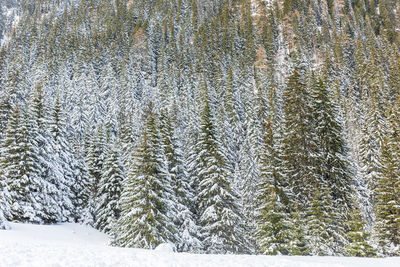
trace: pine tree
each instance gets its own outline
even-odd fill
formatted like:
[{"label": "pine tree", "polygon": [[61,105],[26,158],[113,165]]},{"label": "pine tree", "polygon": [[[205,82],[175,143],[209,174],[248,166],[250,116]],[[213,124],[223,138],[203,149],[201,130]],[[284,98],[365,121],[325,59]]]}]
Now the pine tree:
[{"label": "pine tree", "polygon": [[205,105],[202,115],[201,131],[197,145],[199,152],[198,156],[203,163],[198,171],[199,178],[198,191],[196,199],[202,238],[204,248],[207,253],[234,253],[245,252],[246,249],[243,238],[243,230],[242,219],[239,213],[239,208],[237,204],[238,199],[238,195],[231,187],[230,183],[231,179],[229,170],[227,168],[227,160],[225,156],[219,148],[220,144],[216,137],[215,127],[211,110],[207,99]]},{"label": "pine tree", "polygon": [[382,105],[383,95],[382,97],[383,83],[383,73],[376,61],[374,49],[372,49],[371,52],[370,59],[364,64],[361,78],[360,79],[363,101],[363,118],[362,135],[359,146],[359,155],[362,175],[372,193],[370,201],[373,203],[375,200],[374,191],[378,180],[381,175],[382,170],[381,169],[380,154],[385,131],[385,126]]},{"label": "pine tree", "polygon": [[31,99],[28,104],[27,113],[28,118],[27,122],[30,129],[30,135],[28,138],[35,143],[35,148],[37,151],[38,179],[41,183],[40,187],[32,190],[39,190],[41,194],[41,198],[42,204],[41,208],[44,222],[50,222],[67,221],[70,217],[73,207],[68,195],[70,195],[68,182],[63,177],[63,170],[61,161],[56,152],[56,144],[49,131],[49,109],[46,104],[42,82],[39,82],[36,86],[32,93]]},{"label": "pine tree", "polygon": [[320,155],[317,150],[318,141],[313,126],[312,112],[310,104],[310,97],[306,86],[303,81],[304,78],[295,70],[291,76],[289,76],[283,96],[283,109],[284,115],[283,119],[284,129],[282,138],[283,150],[283,163],[285,174],[293,191],[294,197],[297,202],[306,204],[308,200],[312,199],[313,186],[320,178],[317,171],[317,167],[320,163]]},{"label": "pine tree", "polygon": [[346,246],[346,255],[350,256],[363,257],[371,257],[376,256],[376,250],[370,245],[369,240],[370,236],[365,227],[365,221],[361,214],[360,210],[357,206],[357,204],[354,200],[354,205],[348,222],[347,222],[349,226],[349,230],[346,234],[346,238],[347,238],[349,242]]},{"label": "pine tree", "polygon": [[351,165],[347,155],[347,149],[343,137],[343,130],[339,120],[339,112],[337,107],[331,99],[328,87],[320,76],[314,83],[311,92],[311,101],[312,115],[318,147],[315,153],[318,153],[316,169],[317,168],[319,183],[327,184],[324,188],[329,188],[330,196],[333,205],[330,216],[337,219],[330,221],[330,228],[334,229],[335,234],[331,236],[333,244],[330,249],[334,249],[334,253],[343,253],[343,248],[345,237],[345,232],[348,207],[350,206],[350,201],[351,187],[353,183],[353,176],[351,172]]},{"label": "pine tree", "polygon": [[264,182],[260,190],[260,194],[263,194],[263,204],[260,209],[259,212],[256,238],[261,252],[264,254],[273,255],[288,255],[290,252],[290,244],[292,233],[291,223],[287,212],[273,184],[271,184]]},{"label": "pine tree", "polygon": [[317,186],[315,189],[315,194],[314,198],[306,209],[305,212],[305,218],[307,229],[306,236],[307,234],[307,241],[311,250],[311,255],[317,255],[321,256],[328,255],[334,255],[335,251],[334,229],[331,228],[332,222],[337,219],[333,215],[333,202],[329,190],[324,186]]},{"label": "pine tree", "polygon": [[314,118],[316,134],[318,139],[318,150],[321,154],[322,161],[320,165],[321,179],[327,182],[332,194],[333,200],[341,204],[345,208],[350,202],[350,198],[352,179],[351,166],[347,154],[347,149],[343,137],[343,130],[340,122],[339,111],[331,99],[333,98],[328,90],[327,86],[320,76],[313,86],[312,95],[312,111]]},{"label": "pine tree", "polygon": [[99,185],[104,164],[104,161],[107,154],[106,140],[105,131],[103,125],[99,125],[97,128],[95,133],[90,142],[88,150],[88,154],[86,158],[88,169],[90,188],[90,194],[87,207],[85,213],[85,219],[86,223],[93,225],[97,220],[95,212],[96,204],[98,195]]},{"label": "pine tree", "polygon": [[26,221],[39,223],[44,222],[47,217],[43,210],[46,203],[44,203],[43,186],[46,186],[41,176],[36,140],[31,137],[37,134],[35,130],[32,126],[31,120],[26,113],[20,114],[20,110],[17,106],[12,113],[2,145],[0,164],[0,179],[7,190],[2,193],[10,192],[5,197],[6,204],[11,210],[5,214],[6,219],[24,222]]},{"label": "pine tree", "polygon": [[291,214],[292,218],[290,221],[291,223],[290,225],[292,229],[292,233],[293,239],[290,243],[289,247],[290,255],[300,255],[304,256],[312,254],[311,253],[312,249],[306,235],[307,233],[307,226],[304,219],[305,217],[304,212],[299,212],[301,211],[297,210]]},{"label": "pine tree", "polygon": [[288,191],[286,185],[283,180],[282,173],[282,157],[280,149],[280,140],[279,131],[274,134],[273,123],[269,120],[265,126],[265,137],[261,155],[260,172],[260,182],[258,186],[257,199],[260,204],[257,210],[257,228],[256,237],[259,248],[263,254],[276,255],[288,255],[290,252],[290,245],[292,238],[292,227],[288,206]]},{"label": "pine tree", "polygon": [[[77,186],[78,180],[82,178],[78,167],[78,163],[74,156],[72,147],[67,138],[66,125],[63,112],[62,112],[60,100],[58,95],[49,121],[50,135],[52,136],[54,143],[54,153],[57,159],[62,172],[57,183],[57,187],[60,192],[62,192],[62,199],[57,200],[66,212],[65,214],[66,218],[64,220],[71,216],[75,219],[79,216],[75,212],[80,209],[79,205],[75,205],[74,201],[77,197],[72,190],[73,186]],[[83,196],[86,188],[81,188],[80,196]]]},{"label": "pine tree", "polygon": [[255,219],[257,204],[257,186],[259,182],[259,162],[260,164],[259,151],[261,146],[261,142],[260,138],[261,134],[261,127],[256,117],[255,110],[251,109],[249,116],[247,119],[247,129],[245,138],[240,155],[240,163],[241,163],[239,176],[240,176],[239,192],[242,200],[243,214],[246,231],[246,239],[250,245],[249,249],[254,253],[257,249],[255,238],[256,224]]},{"label": "pine tree", "polygon": [[[6,189],[6,184],[5,177],[2,175],[0,170],[0,230],[8,229],[8,226],[6,217],[10,218],[10,206],[9,208],[10,198],[9,193],[7,187]],[[0,167],[3,167],[3,165],[0,161]]]},{"label": "pine tree", "polygon": [[191,210],[193,206],[193,201],[194,193],[189,184],[188,175],[186,171],[181,149],[181,146],[175,134],[173,121],[166,111],[162,111],[160,121],[161,119],[161,133],[164,152],[166,156],[168,173],[171,177],[171,186],[172,192],[169,192],[170,195],[169,204],[172,209],[171,212],[172,218],[178,230],[178,237],[176,241],[177,250],[187,252],[200,252],[202,248],[202,244],[199,238],[199,227],[195,224],[194,215]]},{"label": "pine tree", "polygon": [[160,136],[158,130],[158,124],[156,120],[156,115],[150,106],[147,116],[146,124],[143,130],[140,144],[133,158],[132,164],[127,177],[123,185],[123,189],[120,202],[121,208],[121,217],[118,222],[118,235],[115,243],[127,247],[152,248],[161,243],[170,242],[174,242],[176,238],[176,230],[172,220],[170,222],[168,201],[163,193],[163,186],[168,187],[166,176],[168,175],[162,148],[160,144]]},{"label": "pine tree", "polygon": [[[362,130],[362,136],[360,140],[360,150],[359,150],[361,165],[361,172],[367,184],[369,189],[374,192],[376,185],[378,179],[381,174],[381,166],[380,157],[382,142],[383,123],[383,119],[378,115],[377,107],[373,106],[367,114],[367,119]],[[374,196],[372,196],[372,203],[374,200]]]},{"label": "pine tree", "polygon": [[121,195],[123,181],[125,176],[121,160],[120,159],[120,151],[117,144],[115,143],[110,146],[107,158],[106,157],[101,175],[95,213],[96,215],[96,220],[94,226],[98,229],[107,233],[111,231],[113,226],[120,216],[119,200]]},{"label": "pine tree", "polygon": [[380,250],[379,252],[385,255],[400,255],[400,194],[400,170],[398,161],[400,144],[399,137],[400,130],[398,116],[400,113],[395,110],[391,112],[390,121],[390,129],[383,141],[381,156],[382,160],[382,174],[379,178],[376,184],[375,195],[375,209],[376,221],[374,227],[375,235],[379,245]]},{"label": "pine tree", "polygon": [[84,157],[80,154],[83,152],[77,152],[75,157],[77,163],[74,174],[75,180],[71,187],[71,190],[73,195],[71,200],[73,204],[74,208],[73,216],[75,222],[82,222],[86,218],[85,213],[88,209],[89,200],[91,191],[91,185],[89,179],[88,168],[85,162]]}]

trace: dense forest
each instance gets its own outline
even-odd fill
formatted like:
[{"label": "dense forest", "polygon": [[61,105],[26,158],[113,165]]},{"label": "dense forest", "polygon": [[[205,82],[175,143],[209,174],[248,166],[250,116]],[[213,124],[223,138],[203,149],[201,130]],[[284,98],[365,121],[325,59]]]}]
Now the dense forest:
[{"label": "dense forest", "polygon": [[172,243],[181,252],[289,255],[400,256],[400,2],[396,0],[0,0],[0,223],[8,221],[48,224],[63,222],[78,222],[90,225],[110,235],[114,246],[153,248],[161,243]]}]

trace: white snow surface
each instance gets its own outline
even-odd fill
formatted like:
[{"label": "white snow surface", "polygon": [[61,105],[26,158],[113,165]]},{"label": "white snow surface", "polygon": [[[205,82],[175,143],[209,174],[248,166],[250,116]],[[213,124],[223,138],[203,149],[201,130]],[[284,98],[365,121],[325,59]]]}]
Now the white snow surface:
[{"label": "white snow surface", "polygon": [[87,226],[69,223],[54,225],[39,225],[10,223],[12,230],[0,230],[0,266],[38,266],[42,267],[51,266],[127,266],[150,267],[221,267],[225,266],[232,267],[262,267],[372,267],[380,266],[389,267],[400,267],[400,258],[385,258],[381,259],[330,257],[304,257],[270,256],[228,255],[200,255],[184,253],[174,253],[163,251],[112,247],[108,246],[109,240],[107,236]]},{"label": "white snow surface", "polygon": [[175,251],[176,250],[172,244],[167,243],[163,243],[159,245],[154,249],[156,251],[167,252],[171,253]]}]

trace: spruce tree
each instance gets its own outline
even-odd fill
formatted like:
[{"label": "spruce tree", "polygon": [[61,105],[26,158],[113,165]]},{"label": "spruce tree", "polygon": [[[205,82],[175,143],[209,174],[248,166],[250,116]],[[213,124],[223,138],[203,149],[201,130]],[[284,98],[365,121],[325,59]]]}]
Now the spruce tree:
[{"label": "spruce tree", "polygon": [[[7,225],[7,221],[6,217],[10,218],[10,209],[9,204],[10,202],[10,198],[8,190],[6,186],[5,176],[3,176],[1,170],[0,173],[0,230],[8,229]],[[4,166],[0,161],[0,168]]]},{"label": "spruce tree", "polygon": [[94,226],[98,229],[107,233],[111,231],[113,226],[120,216],[119,200],[121,195],[123,181],[125,176],[124,171],[120,157],[121,154],[117,143],[113,143],[108,150],[108,154],[104,163],[99,186],[95,212],[96,216],[96,220]]},{"label": "spruce tree", "polygon": [[40,81],[33,91],[27,110],[27,125],[30,130],[30,135],[28,138],[35,143],[35,149],[37,150],[38,178],[41,184],[40,187],[32,190],[39,190],[42,196],[41,200],[42,204],[41,208],[44,222],[51,222],[66,221],[70,218],[73,207],[70,198],[70,194],[68,181],[64,179],[62,163],[56,151],[57,146],[49,131],[49,109],[46,102],[42,83]]},{"label": "spruce tree", "polygon": [[376,250],[369,244],[370,235],[365,228],[365,221],[362,215],[360,210],[357,206],[357,204],[354,200],[354,205],[351,212],[349,219],[347,223],[349,227],[349,231],[346,233],[346,237],[349,243],[346,246],[346,255],[350,256],[361,257],[372,257],[376,256]]},{"label": "spruce tree", "polygon": [[306,235],[307,233],[307,226],[305,220],[304,221],[305,216],[304,212],[302,212],[297,209],[297,210],[291,213],[292,219],[290,220],[291,224],[290,225],[292,229],[292,233],[290,234],[294,237],[290,243],[289,247],[290,255],[299,255],[303,256],[310,255],[312,250],[312,248],[308,239]]},{"label": "spruce tree", "polygon": [[261,253],[269,255],[288,255],[290,252],[290,244],[292,236],[292,228],[290,219],[285,207],[282,203],[280,197],[271,181],[265,181],[261,186],[259,194],[263,194],[263,202],[259,211],[258,210],[257,231],[256,236],[259,249],[260,249]]},{"label": "spruce tree", "polygon": [[193,201],[194,193],[192,188],[190,187],[180,144],[174,130],[176,123],[173,122],[166,110],[162,111],[160,119],[161,123],[161,130],[162,142],[167,162],[167,166],[168,172],[171,178],[171,186],[172,192],[170,192],[169,204],[171,208],[171,218],[174,222],[178,231],[178,237],[176,241],[177,250],[187,252],[200,252],[202,249],[202,244],[199,238],[199,226],[196,225],[193,212],[191,210],[193,207]]},{"label": "spruce tree", "polygon": [[[62,192],[62,198],[58,200],[60,205],[66,211],[64,220],[71,216],[75,219],[79,216],[76,211],[80,209],[79,205],[75,205],[74,201],[77,197],[74,193],[72,189],[75,185],[75,188],[79,182],[78,180],[83,178],[78,167],[78,163],[74,155],[72,147],[70,143],[67,139],[68,135],[66,130],[65,115],[62,111],[61,104],[59,96],[58,95],[49,121],[50,134],[54,142],[54,153],[58,161],[59,166],[62,172],[57,183],[57,187],[60,192]],[[87,189],[82,187],[80,193],[82,197]]]},{"label": "spruce tree", "polygon": [[202,118],[201,129],[197,146],[199,150],[198,156],[203,163],[201,167],[198,171],[199,178],[198,193],[196,199],[202,238],[204,248],[207,253],[242,253],[246,251],[245,244],[243,238],[243,230],[242,219],[239,212],[238,199],[238,195],[232,188],[230,182],[231,180],[230,173],[227,167],[227,160],[225,156],[221,151],[219,140],[216,139],[215,125],[208,100],[206,98]]},{"label": "spruce tree", "polygon": [[318,143],[315,131],[313,126],[312,112],[310,102],[310,97],[308,89],[303,81],[304,79],[296,69],[293,73],[290,77],[289,75],[283,97],[283,111],[284,115],[283,119],[284,129],[282,138],[283,152],[282,156],[285,175],[293,191],[295,201],[306,204],[312,197],[313,187],[320,177],[317,170],[320,163],[320,155],[317,150]]},{"label": "spruce tree", "polygon": [[105,130],[103,125],[98,125],[93,137],[91,138],[86,159],[88,169],[90,188],[90,193],[89,197],[88,204],[85,211],[84,221],[89,224],[94,225],[97,219],[95,212],[100,180],[101,180],[101,174],[103,169],[105,157],[106,157],[107,153]]},{"label": "spruce tree", "polygon": [[347,213],[349,209],[351,189],[354,179],[351,170],[351,165],[347,155],[348,151],[343,137],[344,132],[340,122],[339,111],[337,105],[331,100],[333,99],[326,83],[320,77],[313,82],[311,96],[311,105],[312,119],[315,129],[315,133],[318,146],[315,152],[319,156],[315,156],[318,182],[324,184],[323,189],[329,189],[331,201],[333,205],[330,216],[337,219],[330,221],[329,226],[334,232],[332,244],[330,248],[336,253],[343,253],[346,227]]},{"label": "spruce tree", "polygon": [[247,124],[247,129],[245,138],[240,155],[240,163],[239,172],[240,179],[238,179],[240,183],[238,187],[242,202],[243,209],[242,214],[243,214],[246,231],[246,239],[250,247],[249,248],[253,254],[257,249],[256,240],[255,242],[256,222],[255,218],[256,214],[256,208],[258,207],[257,194],[257,186],[259,183],[259,170],[261,141],[261,126],[256,117],[255,110],[251,108]]},{"label": "spruce tree", "polygon": [[176,229],[174,223],[170,220],[169,213],[169,202],[163,193],[163,186],[168,187],[167,180],[168,175],[163,154],[156,115],[150,106],[147,114],[146,123],[142,133],[141,142],[135,154],[127,177],[123,185],[123,189],[120,202],[121,208],[121,216],[118,222],[117,230],[118,234],[115,243],[122,246],[144,248],[154,248],[161,243],[169,242],[173,243],[176,239]]},{"label": "spruce tree", "polygon": [[[344,134],[342,126],[339,120],[339,110],[332,100],[333,98],[328,90],[326,83],[319,77],[313,86],[312,95],[312,113],[314,117],[315,127],[318,144],[318,149],[322,161],[319,166],[322,180],[327,182],[332,194],[332,199],[342,206],[337,208],[345,208],[350,203],[350,199],[352,180],[351,166],[348,159],[347,150],[343,136]],[[342,210],[338,212],[344,212]]]},{"label": "spruce tree", "polygon": [[[26,113],[20,114],[20,110],[17,106],[12,113],[2,145],[0,164],[0,181],[2,181],[9,193],[5,197],[6,205],[8,204],[10,211],[5,214],[6,219],[16,221],[42,223],[48,219],[44,212],[45,204],[45,197],[43,187],[47,185],[43,180],[40,172],[41,168],[39,164],[37,144],[35,139],[31,137],[36,136],[37,132],[32,126],[31,120]],[[8,193],[4,189],[2,193]]]},{"label": "spruce tree", "polygon": [[261,253],[271,255],[288,255],[290,252],[290,244],[292,241],[292,235],[293,231],[292,224],[290,217],[288,204],[289,204],[287,185],[284,183],[282,175],[282,157],[280,149],[280,135],[279,131],[274,133],[272,121],[268,121],[265,127],[265,133],[264,144],[262,148],[260,167],[260,182],[258,186],[257,199],[260,205],[257,210],[257,226],[256,239]]},{"label": "spruce tree", "polygon": [[315,191],[314,199],[312,199],[305,211],[306,232],[307,240],[309,244],[311,255],[325,256],[328,255],[334,255],[336,250],[334,235],[336,234],[332,228],[333,221],[339,219],[334,217],[333,208],[333,202],[329,190],[326,186],[316,186]]},{"label": "spruce tree", "polygon": [[399,142],[400,125],[398,117],[399,112],[395,110],[391,112],[390,121],[390,127],[386,137],[384,138],[381,155],[382,161],[382,173],[376,184],[375,195],[375,209],[376,221],[374,227],[375,236],[378,242],[380,250],[379,252],[388,255],[396,256],[400,255],[400,179],[399,156],[400,140]]}]

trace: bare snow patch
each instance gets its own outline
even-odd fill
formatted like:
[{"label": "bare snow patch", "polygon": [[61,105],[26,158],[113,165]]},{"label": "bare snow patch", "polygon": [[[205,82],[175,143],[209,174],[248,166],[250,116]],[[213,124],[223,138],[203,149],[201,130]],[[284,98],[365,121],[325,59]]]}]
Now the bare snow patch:
[{"label": "bare snow patch", "polygon": [[400,258],[385,258],[381,259],[333,257],[306,257],[234,255],[206,255],[182,253],[163,253],[173,251],[173,247],[169,244],[161,244],[156,250],[150,250],[127,248],[108,247],[109,240],[107,236],[90,227],[77,224],[68,223],[53,225],[39,225],[10,223],[12,230],[6,231],[0,231],[0,266],[27,266],[31,267],[64,266],[72,266],[76,267],[83,266],[129,266],[152,267],[221,267],[225,266],[234,267],[341,267],[374,267],[378,266],[393,267],[400,267]]},{"label": "bare snow patch", "polygon": [[169,243],[163,243],[159,245],[153,250],[163,252],[167,252],[171,253],[176,251],[176,250],[175,246]]}]

